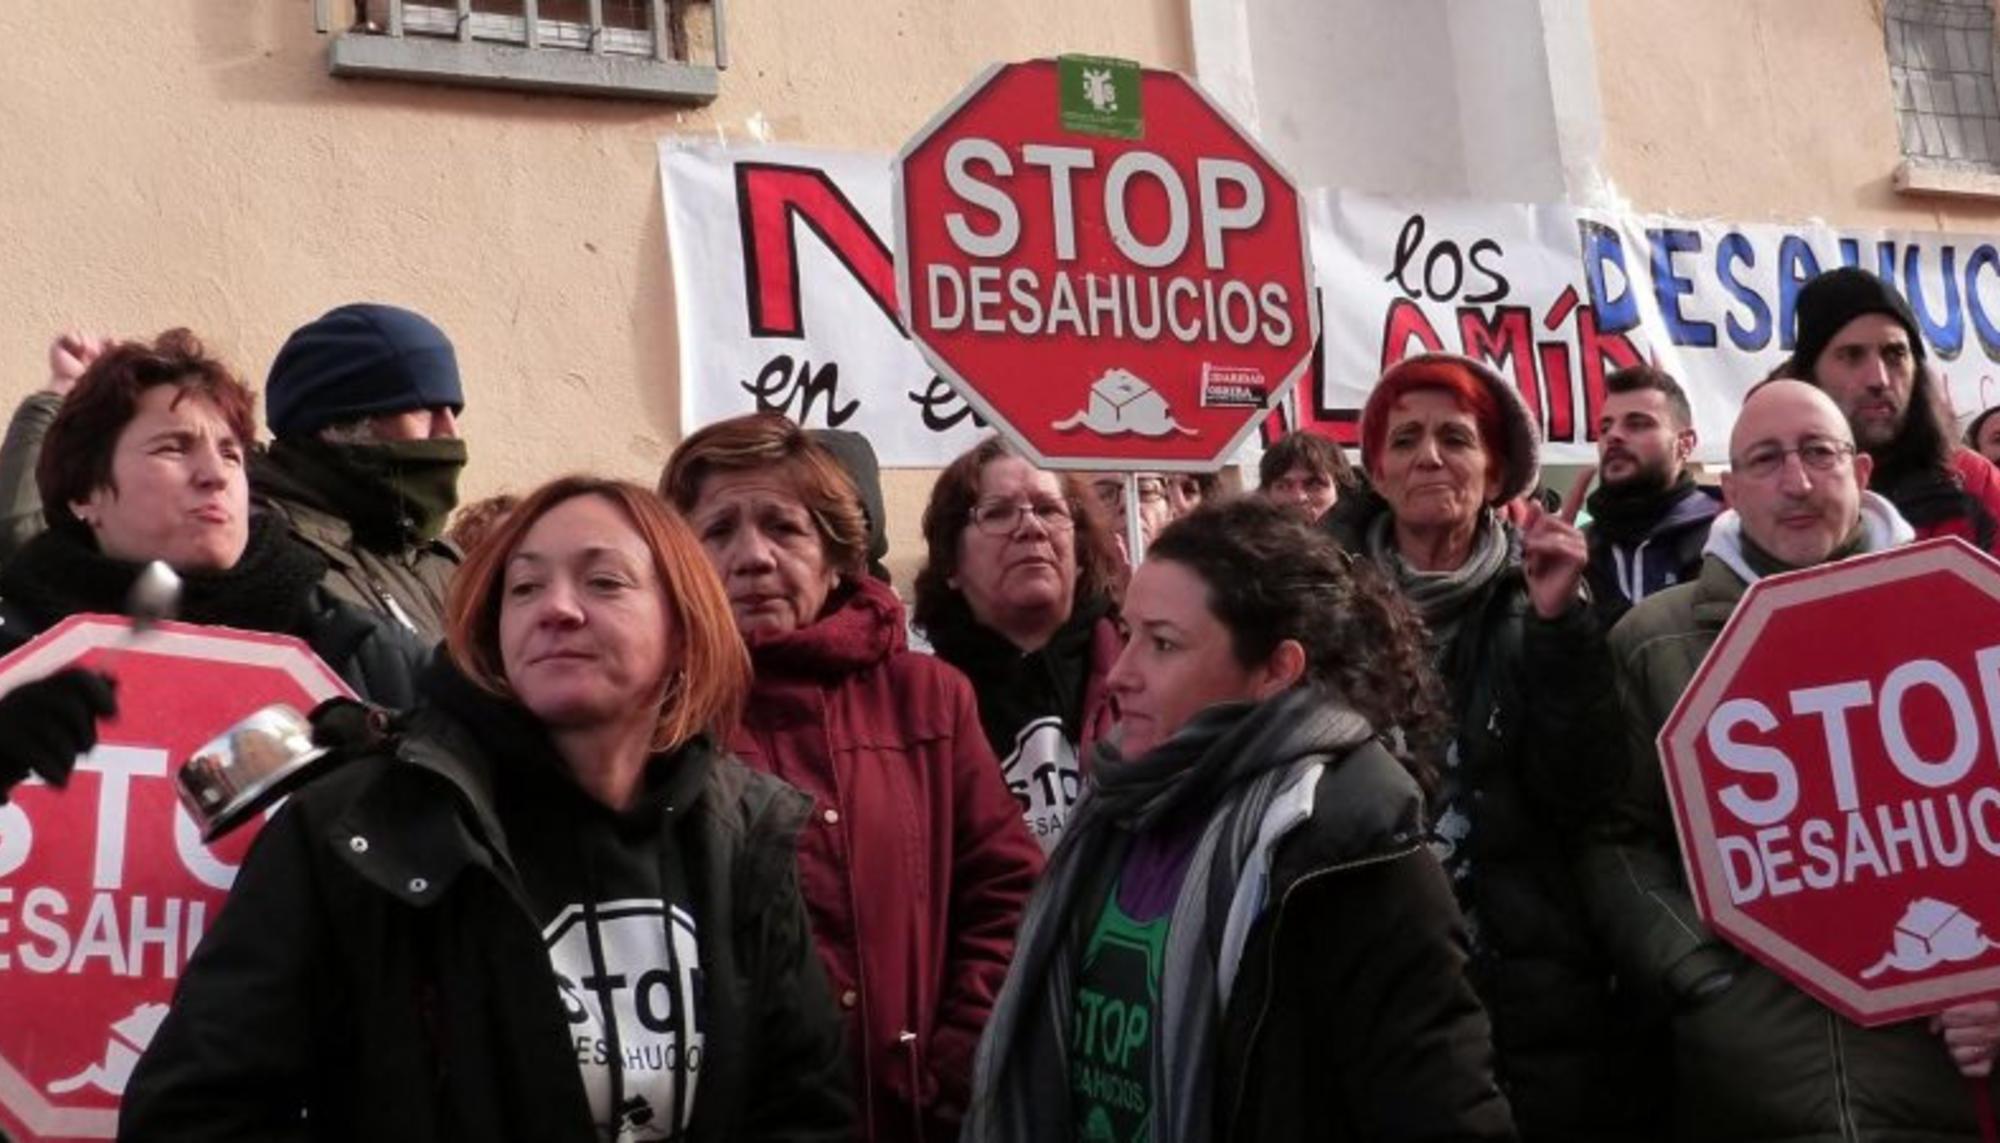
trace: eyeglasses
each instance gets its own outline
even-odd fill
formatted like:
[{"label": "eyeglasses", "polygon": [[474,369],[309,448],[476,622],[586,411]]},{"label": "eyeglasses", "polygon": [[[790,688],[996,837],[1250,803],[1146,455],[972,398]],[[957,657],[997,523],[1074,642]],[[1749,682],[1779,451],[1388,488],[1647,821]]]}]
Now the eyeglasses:
[{"label": "eyeglasses", "polygon": [[1756,479],[1767,479],[1777,474],[1783,467],[1787,456],[1797,455],[1805,469],[1825,473],[1838,470],[1857,449],[1850,443],[1824,439],[1811,439],[1791,448],[1782,447],[1775,444],[1760,446],[1732,462],[1737,471]]},{"label": "eyeglasses", "polygon": [[1049,532],[1067,532],[1075,526],[1069,505],[1059,500],[1022,501],[990,500],[976,504],[969,513],[970,524],[987,534],[997,536],[1010,536],[1016,533],[1027,516],[1031,515]]},{"label": "eyeglasses", "polygon": [[[1115,512],[1120,508],[1123,502],[1125,485],[1122,480],[1098,480],[1090,488],[1102,506]],[[1160,477],[1140,477],[1137,482],[1137,497],[1140,502],[1150,504],[1162,502],[1166,496],[1166,485]]]}]

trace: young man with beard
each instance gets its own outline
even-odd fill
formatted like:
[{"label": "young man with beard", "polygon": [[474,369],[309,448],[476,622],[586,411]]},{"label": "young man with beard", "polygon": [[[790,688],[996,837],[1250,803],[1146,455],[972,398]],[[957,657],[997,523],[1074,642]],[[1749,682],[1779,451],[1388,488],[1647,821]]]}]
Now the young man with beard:
[{"label": "young man with beard", "polygon": [[1827,394],[1846,417],[1857,445],[1873,459],[1872,489],[1889,500],[1915,528],[1919,539],[1952,534],[2000,556],[2000,475],[1989,461],[1954,441],[1941,383],[1926,366],[1926,350],[1910,307],[1892,285],[1859,268],[1839,268],[1817,276],[1798,293],[1795,349],[1785,374],[1809,382]]},{"label": "young man with beard", "polygon": [[1685,466],[1697,440],[1688,399],[1677,381],[1663,370],[1643,365],[1620,370],[1605,378],[1607,397],[1599,421],[1597,488],[1587,501],[1591,522],[1584,530],[1590,557],[1587,573],[1594,606],[1606,630],[1639,600],[1663,588],[1692,579],[1699,571],[1711,521],[1722,510],[1718,492],[1696,484]]}]

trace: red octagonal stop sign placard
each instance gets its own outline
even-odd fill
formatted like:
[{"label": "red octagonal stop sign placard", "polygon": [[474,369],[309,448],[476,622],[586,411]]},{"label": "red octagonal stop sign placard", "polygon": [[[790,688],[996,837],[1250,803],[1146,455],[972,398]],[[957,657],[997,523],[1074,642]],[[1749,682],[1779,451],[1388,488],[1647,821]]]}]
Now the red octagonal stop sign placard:
[{"label": "red octagonal stop sign placard", "polygon": [[177,800],[171,768],[244,716],[269,703],[284,702],[306,711],[327,697],[351,693],[298,639],[168,622],[128,646],[129,623],[120,617],[73,616],[0,661],[0,693],[70,665],[93,666],[118,678],[119,716],[101,726],[99,746],[81,760],[66,790],[23,784],[0,810],[0,1127],[26,1141],[115,1138],[117,1104],[133,1067],[164,1014],[181,970],[224,898],[257,823],[246,826],[210,848]]},{"label": "red octagonal stop sign placard", "polygon": [[1956,539],[1941,539],[1759,581],[1740,603],[1658,737],[1685,860],[1702,915],[1720,934],[1860,1024],[1878,1024],[1929,1013],[1974,996],[2000,994],[2000,648],[2000,565]]},{"label": "red octagonal stop sign placard", "polygon": [[1071,468],[1212,469],[1220,464],[1308,367],[1318,327],[1302,201],[1290,180],[1250,137],[1185,77],[1117,61],[1067,58],[994,66],[905,146],[896,163],[895,198],[900,303],[908,331],[929,361],[978,411],[1042,465]]}]

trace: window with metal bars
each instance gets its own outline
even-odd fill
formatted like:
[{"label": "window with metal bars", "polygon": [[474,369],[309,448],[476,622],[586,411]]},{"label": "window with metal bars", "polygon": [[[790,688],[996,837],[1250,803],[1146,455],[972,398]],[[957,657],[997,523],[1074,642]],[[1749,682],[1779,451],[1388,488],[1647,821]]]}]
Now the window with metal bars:
[{"label": "window with metal bars", "polygon": [[2000,90],[1996,85],[1993,0],[1886,0],[1883,11],[1891,80],[1904,157],[1912,163],[1930,167],[2000,173]]},{"label": "window with metal bars", "polygon": [[[714,99],[727,58],[722,0],[353,0],[353,23],[333,42],[329,65],[334,74],[704,103]],[[314,0],[322,32],[329,28],[331,0]]]}]

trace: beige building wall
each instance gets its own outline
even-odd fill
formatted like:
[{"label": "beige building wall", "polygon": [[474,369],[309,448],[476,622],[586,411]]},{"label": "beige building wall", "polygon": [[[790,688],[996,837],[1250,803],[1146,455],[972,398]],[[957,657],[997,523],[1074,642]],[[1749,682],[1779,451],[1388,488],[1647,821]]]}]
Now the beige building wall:
[{"label": "beige building wall", "polygon": [[[677,352],[655,145],[664,133],[892,151],[988,62],[1086,50],[1187,70],[1190,53],[1185,0],[742,0],[729,6],[732,64],[716,103],[700,108],[330,78],[308,0],[0,0],[0,147],[0,400],[8,407],[42,381],[50,335],[68,326],[131,336],[187,324],[261,388],[264,367],[291,328],[342,302],[380,299],[432,316],[456,341],[467,389],[468,499],[580,468],[653,481],[678,434]],[[929,475],[903,472],[890,478],[898,573],[914,570],[916,523]]]},{"label": "beige building wall", "polygon": [[1844,224],[1987,233],[2000,226],[2000,199],[1966,200],[1900,194],[1890,181],[1902,157],[1890,85],[1881,2],[1871,0],[1591,0],[1603,122],[1601,164],[1617,188],[1638,209],[1752,222],[1821,219]]}]

